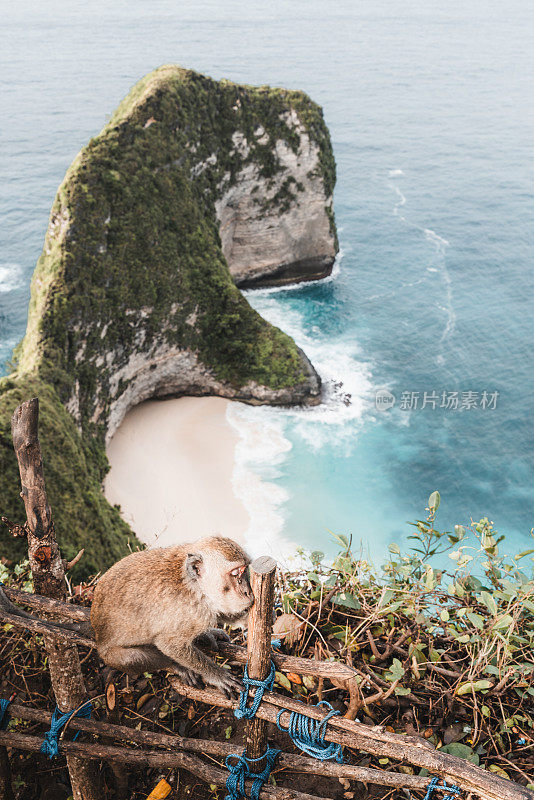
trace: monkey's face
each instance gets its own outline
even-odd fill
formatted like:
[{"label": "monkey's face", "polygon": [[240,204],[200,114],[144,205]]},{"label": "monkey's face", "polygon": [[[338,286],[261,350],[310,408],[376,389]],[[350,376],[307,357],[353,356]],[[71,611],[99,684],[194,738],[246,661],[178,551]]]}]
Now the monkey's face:
[{"label": "monkey's face", "polygon": [[202,593],[215,613],[227,622],[242,621],[246,616],[254,601],[249,580],[248,559],[243,558],[229,561],[219,553],[211,551],[202,553],[202,562],[198,566],[198,579]]}]

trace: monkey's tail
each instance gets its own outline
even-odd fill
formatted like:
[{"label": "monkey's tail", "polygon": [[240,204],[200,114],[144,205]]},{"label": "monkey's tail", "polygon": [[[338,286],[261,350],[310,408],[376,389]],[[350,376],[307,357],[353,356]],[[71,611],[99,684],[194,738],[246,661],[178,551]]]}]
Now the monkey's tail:
[{"label": "monkey's tail", "polygon": [[0,610],[13,615],[27,619],[40,622],[46,622],[46,624],[63,629],[73,631],[81,635],[91,637],[93,636],[93,631],[89,622],[72,623],[47,620],[43,620],[39,617],[25,611],[10,601],[0,585]]}]

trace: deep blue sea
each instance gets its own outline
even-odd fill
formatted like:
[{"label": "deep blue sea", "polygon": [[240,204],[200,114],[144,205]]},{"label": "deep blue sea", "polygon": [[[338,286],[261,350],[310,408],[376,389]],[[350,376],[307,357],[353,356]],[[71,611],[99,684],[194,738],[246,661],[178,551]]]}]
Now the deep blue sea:
[{"label": "deep blue sea", "polygon": [[[409,533],[406,522],[422,515],[429,493],[438,488],[443,498],[439,519],[444,528],[486,515],[508,536],[508,549],[528,547],[534,519],[534,247],[534,6],[525,0],[448,0],[370,0],[212,1],[34,2],[21,1],[4,5],[0,49],[0,83],[2,94],[0,216],[0,360],[3,364],[24,332],[31,274],[38,259],[54,193],[75,153],[101,128],[122,97],[140,77],[162,63],[176,62],[218,78],[303,89],[322,106],[331,132],[338,169],[335,207],[342,251],[333,277],[319,284],[249,294],[249,299],[264,315],[296,337],[325,378],[328,400],[322,408],[295,412],[237,408],[231,418],[242,431],[241,464],[263,479],[261,498],[255,486],[256,522],[308,547],[330,550],[328,530],[350,534],[379,560],[387,544]],[[396,397],[391,409],[377,410],[374,396],[381,389]],[[246,426],[260,428],[263,440],[246,435]]]}]

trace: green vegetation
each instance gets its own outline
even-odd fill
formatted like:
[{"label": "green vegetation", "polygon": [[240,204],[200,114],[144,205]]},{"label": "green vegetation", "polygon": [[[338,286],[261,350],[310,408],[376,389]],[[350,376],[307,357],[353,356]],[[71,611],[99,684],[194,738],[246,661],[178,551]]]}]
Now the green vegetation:
[{"label": "green vegetation", "polygon": [[[129,93],[100,134],[91,140],[72,163],[55,197],[44,247],[33,277],[27,334],[14,353],[15,373],[0,382],[0,512],[17,520],[21,514],[16,464],[10,443],[10,416],[19,401],[37,394],[42,400],[41,427],[50,498],[60,544],[67,554],[85,543],[88,552],[81,569],[85,574],[106,566],[125,552],[132,533],[101,495],[100,485],[107,467],[104,445],[110,411],[128,388],[128,364],[133,357],[150,361],[155,353],[174,348],[190,353],[205,373],[246,399],[255,384],[271,392],[296,391],[299,399],[305,398],[309,383],[308,367],[292,339],[265,321],[254,311],[233,283],[221,249],[214,204],[247,162],[254,162],[267,180],[280,170],[274,144],[281,139],[296,151],[300,135],[288,121],[295,109],[320,149],[324,184],[330,194],[335,181],[335,166],[328,134],[320,109],[304,93],[221,82],[175,66],[164,66],[142,79]],[[21,545],[1,532],[2,554],[12,559],[21,554]],[[285,191],[279,202],[289,203],[293,193]],[[248,148],[239,146],[245,137]]]},{"label": "green vegetation", "polygon": [[[367,725],[385,725],[389,731],[421,737],[436,748],[485,767],[490,772],[534,789],[532,772],[534,672],[534,576],[532,570],[533,547],[515,555],[502,555],[503,541],[487,518],[443,533],[435,527],[440,498],[436,491],[429,498],[426,517],[413,523],[414,534],[406,551],[392,543],[388,560],[380,570],[352,552],[350,538],[336,534],[340,550],[334,561],[325,562],[323,553],[298,551],[298,568],[278,575],[276,635],[282,642],[282,652],[311,658],[330,659],[351,664],[356,674],[352,680],[318,681],[310,676],[276,672],[277,690],[314,704],[323,699]],[[137,680],[115,679],[123,724],[175,731],[187,736],[231,741],[239,749],[242,730],[230,711],[210,716],[204,707],[173,694],[164,674],[145,674]],[[31,634],[0,625],[0,674],[5,681],[4,697],[15,687],[39,706],[47,707],[48,678],[42,653]],[[408,774],[428,774],[410,764],[350,751],[350,763]],[[10,570],[0,568],[0,580],[32,590],[27,561]],[[391,798],[391,787],[375,788],[347,781],[343,790],[359,798]],[[94,657],[84,669],[97,709],[104,706],[98,666]],[[131,774],[131,791],[145,796],[158,777],[145,769]],[[315,776],[309,790],[322,797],[341,796],[339,786]],[[78,602],[90,603],[94,582],[72,587]],[[283,784],[303,791],[302,774],[284,775]],[[26,777],[40,772],[23,763],[16,768]],[[216,796],[206,787],[198,792],[198,800]],[[288,741],[282,738],[275,743],[287,750]]]},{"label": "green vegetation", "polygon": [[[534,723],[534,592],[533,547],[516,554],[504,555],[501,549],[505,536],[499,536],[487,518],[445,533],[434,528],[440,500],[439,492],[431,493],[426,518],[413,523],[412,546],[404,553],[397,544],[390,544],[391,557],[379,570],[352,552],[348,536],[334,536],[342,549],[332,564],[323,563],[324,553],[312,553],[308,565],[283,579],[280,588],[284,616],[278,636],[294,638],[293,653],[339,659],[352,664],[359,672],[349,698],[347,685],[339,684],[353,713],[373,724],[384,722],[394,731],[419,734],[446,752],[483,764],[491,771],[524,784],[531,764]],[[307,686],[291,686],[287,678],[279,674],[279,684],[306,696]],[[379,760],[387,769],[388,759]]]}]

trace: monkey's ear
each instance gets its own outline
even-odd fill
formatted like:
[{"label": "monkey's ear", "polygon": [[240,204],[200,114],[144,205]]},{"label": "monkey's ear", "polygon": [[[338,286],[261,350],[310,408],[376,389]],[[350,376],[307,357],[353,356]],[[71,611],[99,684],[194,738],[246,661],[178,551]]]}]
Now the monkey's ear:
[{"label": "monkey's ear", "polygon": [[202,555],[197,553],[188,553],[185,563],[185,568],[186,574],[190,579],[194,580],[198,580],[202,573],[202,564],[203,562]]}]

